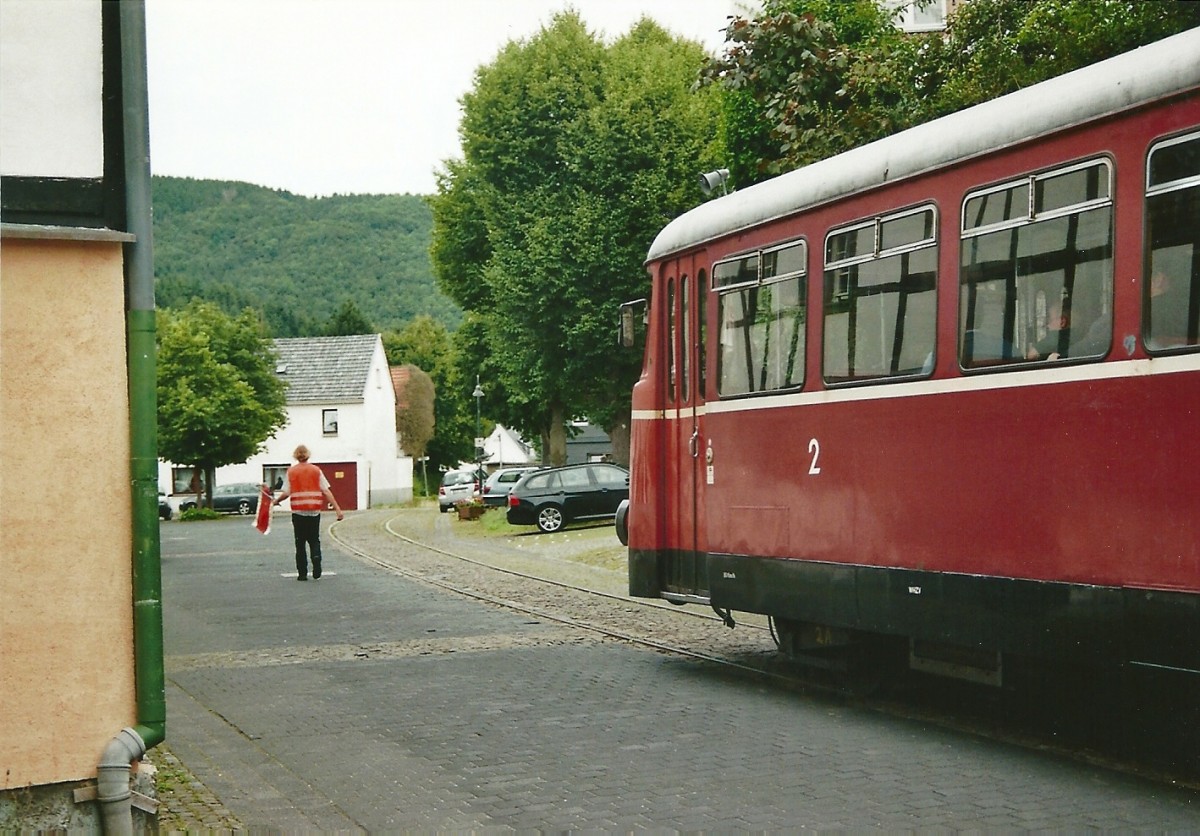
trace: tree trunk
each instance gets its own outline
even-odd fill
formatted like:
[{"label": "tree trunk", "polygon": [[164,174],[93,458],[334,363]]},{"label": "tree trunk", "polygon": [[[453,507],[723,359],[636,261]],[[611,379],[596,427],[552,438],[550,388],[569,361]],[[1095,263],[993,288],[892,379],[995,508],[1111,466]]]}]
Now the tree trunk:
[{"label": "tree trunk", "polygon": [[202,507],[211,509],[213,505],[212,497],[214,485],[215,469],[214,465],[209,464],[204,466],[205,476],[205,500]]},{"label": "tree trunk", "polygon": [[604,428],[611,440],[613,461],[626,468],[630,467],[630,439],[631,431],[629,419],[617,420],[612,426]]},{"label": "tree trunk", "polygon": [[567,463],[565,415],[565,410],[561,403],[556,402],[551,405],[550,412],[550,420],[548,444],[551,464],[555,466],[560,466]]}]

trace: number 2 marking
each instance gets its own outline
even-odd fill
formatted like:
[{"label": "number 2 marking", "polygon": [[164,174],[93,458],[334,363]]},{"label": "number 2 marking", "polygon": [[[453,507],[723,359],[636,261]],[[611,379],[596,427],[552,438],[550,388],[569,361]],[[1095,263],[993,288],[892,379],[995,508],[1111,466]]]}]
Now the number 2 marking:
[{"label": "number 2 marking", "polygon": [[818,461],[820,453],[820,445],[817,439],[815,438],[809,440],[808,450],[812,457],[809,470],[808,471],[809,475],[820,475],[821,469],[818,465]]}]

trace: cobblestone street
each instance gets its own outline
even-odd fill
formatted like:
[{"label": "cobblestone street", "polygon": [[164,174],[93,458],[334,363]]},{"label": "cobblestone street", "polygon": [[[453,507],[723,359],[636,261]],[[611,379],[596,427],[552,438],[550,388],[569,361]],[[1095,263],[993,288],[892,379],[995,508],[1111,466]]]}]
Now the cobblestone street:
[{"label": "cobblestone street", "polygon": [[[611,528],[568,531],[560,535],[492,538],[434,511],[358,511],[325,536],[326,575],[319,583],[295,583],[287,537],[261,537],[243,520],[163,527],[168,724],[167,744],[151,754],[159,772],[163,830],[203,829],[258,830],[773,830],[815,827],[830,829],[1200,829],[1198,796],[1034,751],[857,708],[838,698],[772,687],[700,661],[641,649],[569,626],[575,616],[751,659],[774,654],[769,634],[754,623],[729,631],[714,619],[556,588],[447,557],[397,538],[383,524],[428,544],[520,572],[555,575],[569,584],[621,595],[625,582]],[[512,601],[519,610],[449,593],[391,572],[380,564],[455,583],[490,601]]]}]

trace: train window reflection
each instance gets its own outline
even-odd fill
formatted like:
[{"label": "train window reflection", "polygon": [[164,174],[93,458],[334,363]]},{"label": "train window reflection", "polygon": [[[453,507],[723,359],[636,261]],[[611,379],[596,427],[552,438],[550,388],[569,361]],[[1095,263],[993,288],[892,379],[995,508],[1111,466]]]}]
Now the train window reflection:
[{"label": "train window reflection", "polygon": [[722,291],[718,296],[719,342],[717,376],[719,396],[732,396],[800,387],[804,381],[806,306],[806,247],[802,241],[765,251],[762,256],[764,278],[761,283]]},{"label": "train window reflection", "polygon": [[1006,189],[993,189],[983,196],[970,195],[964,203],[960,282],[960,365],[966,369],[1032,361],[1104,356],[1110,347],[1112,327],[1112,241],[1111,170],[1107,161],[1095,161],[1026,179],[1037,195],[1036,205],[1019,218],[1014,199],[1009,205],[1013,210],[1004,223],[980,226],[977,200],[997,199]]},{"label": "train window reflection", "polygon": [[[935,213],[932,206],[879,218],[867,226],[857,225],[832,232],[827,241],[825,254],[844,256],[840,261],[827,261],[825,269],[823,370],[826,383],[842,383],[932,372],[936,317],[937,247]],[[859,249],[865,240],[872,240],[874,249],[863,254]]]},{"label": "train window reflection", "polygon": [[1161,143],[1151,150],[1148,168],[1147,213],[1147,275],[1144,289],[1145,307],[1144,328],[1148,350],[1155,352],[1190,349],[1200,345],[1200,132]]}]

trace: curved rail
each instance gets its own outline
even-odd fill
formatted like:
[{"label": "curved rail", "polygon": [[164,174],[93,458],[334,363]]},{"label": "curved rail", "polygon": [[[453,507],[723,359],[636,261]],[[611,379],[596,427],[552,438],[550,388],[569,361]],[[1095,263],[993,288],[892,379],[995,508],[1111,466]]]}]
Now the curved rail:
[{"label": "curved rail", "polygon": [[[394,573],[477,600],[568,626],[589,631],[638,646],[716,664],[792,686],[813,686],[799,677],[774,672],[718,656],[634,635],[596,624],[591,624],[563,616],[529,604],[496,597],[410,570],[357,548],[338,536],[336,523],[329,528],[330,534],[340,547],[362,559]],[[486,569],[588,595],[597,596],[627,604],[652,607],[679,615],[720,622],[715,616],[660,605],[626,596],[616,595],[505,568],[464,556],[437,546],[425,543],[398,532],[392,526],[393,518],[382,525],[390,535],[413,546]],[[755,629],[765,630],[767,628],[750,625]]]}]

